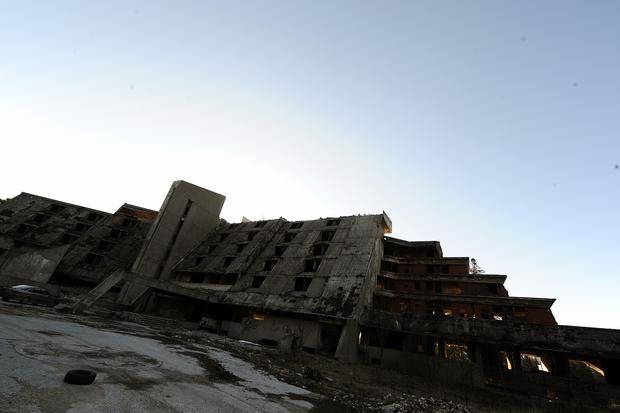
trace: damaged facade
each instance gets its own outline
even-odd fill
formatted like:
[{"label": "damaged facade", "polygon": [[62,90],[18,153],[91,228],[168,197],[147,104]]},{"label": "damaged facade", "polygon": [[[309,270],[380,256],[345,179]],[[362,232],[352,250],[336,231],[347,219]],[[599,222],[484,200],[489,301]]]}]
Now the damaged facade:
[{"label": "damaged facade", "polygon": [[393,226],[386,214],[349,216],[290,222],[283,218],[253,222],[227,223],[219,218],[225,197],[182,181],[176,181],[158,212],[126,204],[112,214],[23,193],[0,204],[0,284],[31,283],[96,287],[86,296],[83,306],[106,295],[132,311],[197,323],[200,327],[229,336],[284,348],[301,348],[352,362],[363,362],[410,370],[426,376],[481,387],[503,388],[553,399],[587,398],[605,404],[620,397],[620,331],[557,325],[551,309],[554,299],[510,296],[504,286],[506,275],[471,273],[469,257],[444,257],[439,241],[410,242],[386,236]]}]

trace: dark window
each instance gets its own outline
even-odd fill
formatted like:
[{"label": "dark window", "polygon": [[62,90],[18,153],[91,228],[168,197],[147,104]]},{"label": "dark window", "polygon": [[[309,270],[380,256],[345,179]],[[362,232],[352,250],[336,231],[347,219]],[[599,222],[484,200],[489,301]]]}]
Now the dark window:
[{"label": "dark window", "polygon": [[89,253],[85,256],[84,261],[87,264],[98,264],[103,258],[103,256],[98,254],[90,253]]},{"label": "dark window", "polygon": [[264,282],[266,278],[265,276],[254,276],[252,282],[252,288],[260,288]]},{"label": "dark window", "polygon": [[205,274],[191,274],[189,282],[192,283],[204,283],[205,279]]},{"label": "dark window", "polygon": [[252,241],[258,232],[259,231],[251,231],[247,233],[247,239],[248,241]]},{"label": "dark window", "polygon": [[74,228],[75,231],[80,232],[84,232],[91,228],[91,226],[83,223],[77,223]]},{"label": "dark window", "polygon": [[256,228],[261,228],[265,226],[266,222],[267,221],[258,221],[260,222],[255,222],[257,223],[253,226]]},{"label": "dark window", "polygon": [[103,217],[102,216],[102,215],[95,213],[89,213],[87,217],[87,220],[92,221],[96,221]]},{"label": "dark window", "polygon": [[48,215],[38,213],[34,215],[34,216],[32,219],[33,222],[38,223],[42,223],[46,221],[46,220],[50,218],[50,216]]},{"label": "dark window", "polygon": [[282,256],[285,251],[286,251],[287,247],[287,245],[279,245],[275,247],[275,255],[278,256]]},{"label": "dark window", "polygon": [[228,267],[233,262],[236,257],[225,257],[224,263],[224,267]]},{"label": "dark window", "polygon": [[431,265],[427,265],[426,272],[428,274],[433,274],[435,271],[435,266]]},{"label": "dark window", "polygon": [[331,219],[333,220],[328,220],[327,225],[328,226],[338,226],[340,224],[341,220],[339,219]]},{"label": "dark window", "polygon": [[497,285],[495,284],[487,284],[489,294],[497,294],[498,290]]},{"label": "dark window", "polygon": [[131,227],[135,226],[137,222],[137,218],[133,217],[125,217],[122,222],[121,225],[124,227]]},{"label": "dark window", "polygon": [[304,277],[296,277],[295,282],[295,286],[294,290],[297,291],[306,291],[309,287],[312,280],[312,278]]},{"label": "dark window", "polygon": [[61,236],[60,241],[61,243],[68,244],[72,243],[78,239],[79,237],[80,236],[65,233]]},{"label": "dark window", "polygon": [[8,250],[4,248],[0,248],[0,256],[1,256],[8,251]]},{"label": "dark window", "polygon": [[236,251],[237,253],[241,253],[245,248],[247,245],[247,243],[238,243],[236,247]]},{"label": "dark window", "polygon": [[213,245],[209,245],[207,249],[207,253],[211,253],[216,249],[218,245],[216,244],[211,244]]},{"label": "dark window", "polygon": [[334,237],[336,231],[322,231],[321,234],[321,241],[326,242],[327,242],[331,241]]},{"label": "dark window", "polygon": [[204,261],[205,257],[203,256],[198,256],[200,257],[196,257],[195,261],[194,266],[198,266],[199,265]]},{"label": "dark window", "polygon": [[322,260],[318,259],[311,259],[305,261],[305,271],[308,272],[316,272]]},{"label": "dark window", "polygon": [[329,247],[329,244],[315,244],[313,247],[313,255],[316,256],[321,256],[325,254]]},{"label": "dark window", "polygon": [[17,228],[16,232],[20,234],[24,234],[28,232],[36,229],[37,227],[33,225],[24,224],[20,224]]},{"label": "dark window", "polygon": [[221,242],[225,240],[228,236],[230,234],[226,233],[223,233],[219,234],[219,241]]},{"label": "dark window", "polygon": [[284,242],[291,242],[295,237],[297,233],[290,232],[286,232],[284,238]]},{"label": "dark window", "polygon": [[302,227],[303,226],[303,222],[294,222],[296,223],[292,223],[289,228],[292,229],[298,229]]},{"label": "dark window", "polygon": [[60,212],[65,209],[65,206],[57,204],[51,204],[49,207],[49,211],[53,213],[57,213]]},{"label": "dark window", "polygon": [[1,211],[0,212],[0,216],[10,217],[14,215],[14,211],[6,209]]},{"label": "dark window", "polygon": [[414,281],[414,288],[416,289],[420,289],[420,282],[418,281]]},{"label": "dark window", "polygon": [[116,245],[115,243],[103,240],[101,240],[98,245],[98,249],[104,251],[111,251]]},{"label": "dark window", "polygon": [[110,233],[110,237],[120,239],[118,238],[123,238],[127,236],[128,234],[128,232],[123,230],[116,229],[112,229]]},{"label": "dark window", "polygon": [[271,271],[277,262],[277,260],[265,260],[263,270],[266,271]]},{"label": "dark window", "polygon": [[449,274],[450,272],[450,266],[448,265],[442,265],[441,268],[441,272],[444,274]]}]

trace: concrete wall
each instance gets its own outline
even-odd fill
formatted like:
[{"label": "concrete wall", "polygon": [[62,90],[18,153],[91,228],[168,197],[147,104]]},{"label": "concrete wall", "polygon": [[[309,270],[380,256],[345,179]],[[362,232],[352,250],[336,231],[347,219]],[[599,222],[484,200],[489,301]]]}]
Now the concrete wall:
[{"label": "concrete wall", "polygon": [[45,248],[15,256],[5,262],[0,269],[0,277],[3,276],[17,277],[22,279],[35,281],[41,283],[47,283],[57,267],[69,247],[68,244],[51,248]]},{"label": "concrete wall", "polygon": [[[175,181],[172,186],[146,238],[144,245],[134,263],[131,271],[141,275],[160,280],[168,279],[172,269],[183,256],[187,254],[199,244],[219,223],[219,216],[225,200],[224,196],[183,181]],[[145,292],[144,287],[136,283],[127,283],[120,295],[119,300],[126,304],[130,304]]]}]

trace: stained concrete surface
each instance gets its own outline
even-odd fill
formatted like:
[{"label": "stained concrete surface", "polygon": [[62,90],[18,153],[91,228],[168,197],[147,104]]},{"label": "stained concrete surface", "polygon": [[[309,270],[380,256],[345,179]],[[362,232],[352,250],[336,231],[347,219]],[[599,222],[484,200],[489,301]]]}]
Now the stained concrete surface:
[{"label": "stained concrete surface", "polygon": [[[210,358],[234,375],[236,380],[219,380],[218,375],[207,370],[198,358],[181,345],[167,344],[146,336],[129,334],[122,330],[133,329],[137,333],[145,328],[128,323],[115,323],[119,329],[99,328],[63,319],[50,312],[42,317],[14,304],[0,303],[0,412],[44,413],[77,412],[299,412],[311,410],[319,396],[306,390],[283,382],[254,368],[251,364],[237,358],[226,351],[206,346],[201,347],[200,356]],[[62,382],[66,371],[76,368],[92,369],[98,373],[95,383],[89,386],[73,386]]]}]

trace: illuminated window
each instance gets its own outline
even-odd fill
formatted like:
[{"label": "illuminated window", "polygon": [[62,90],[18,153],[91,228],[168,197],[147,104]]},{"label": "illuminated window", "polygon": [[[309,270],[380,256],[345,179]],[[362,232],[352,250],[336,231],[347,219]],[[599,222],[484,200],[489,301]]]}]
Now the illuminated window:
[{"label": "illuminated window", "polygon": [[538,355],[532,353],[522,352],[520,353],[521,363],[523,371],[536,372],[540,372],[549,373],[549,362],[543,359],[543,356]]}]

